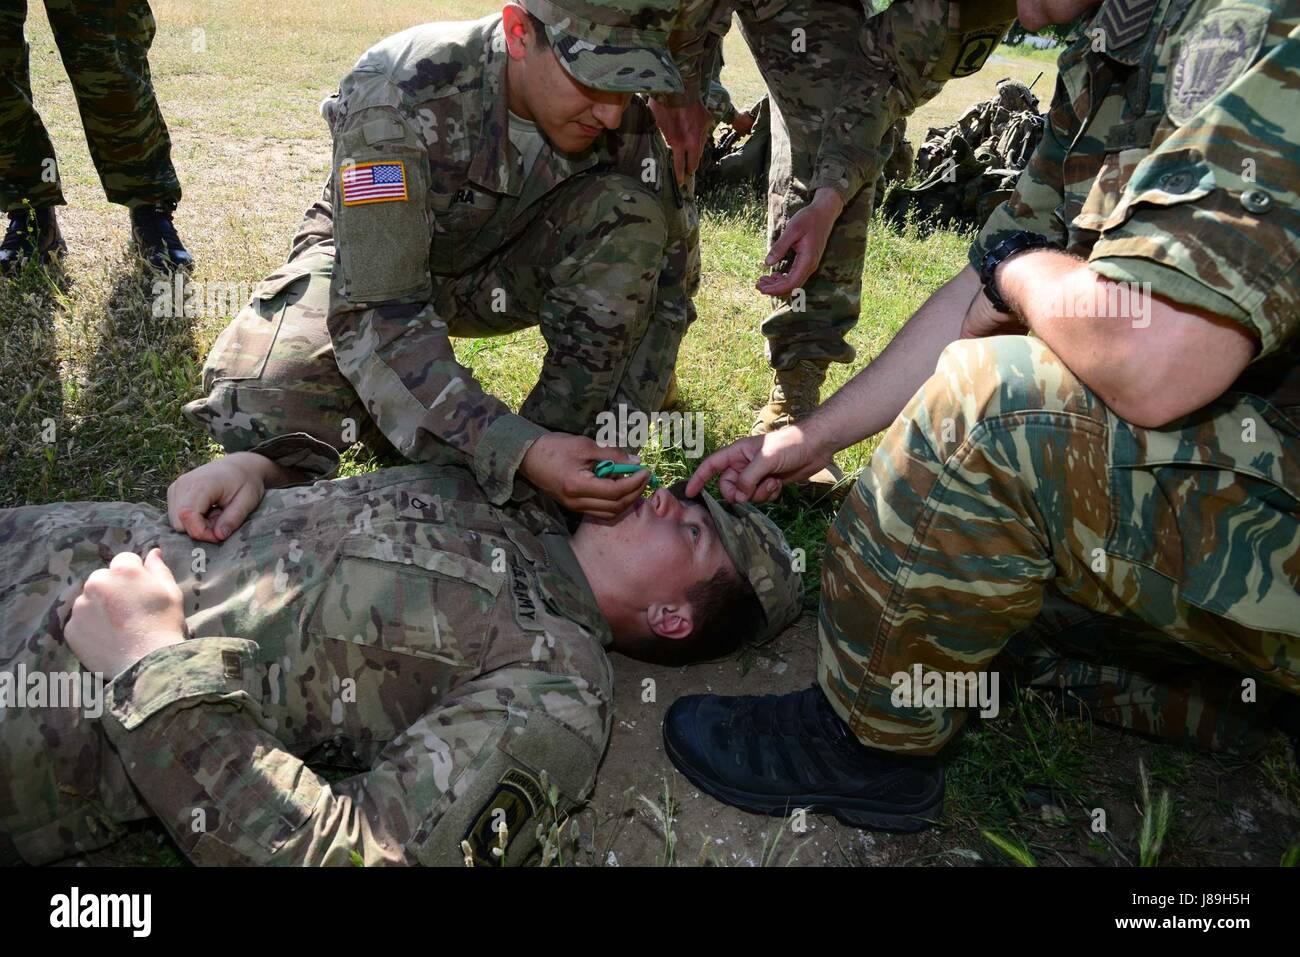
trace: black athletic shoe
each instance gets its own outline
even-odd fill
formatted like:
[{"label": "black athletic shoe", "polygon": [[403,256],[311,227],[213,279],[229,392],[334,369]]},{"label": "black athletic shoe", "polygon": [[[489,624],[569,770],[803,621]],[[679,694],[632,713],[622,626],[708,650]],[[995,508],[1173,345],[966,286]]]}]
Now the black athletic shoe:
[{"label": "black athletic shoe", "polygon": [[20,271],[29,260],[37,259],[43,267],[57,264],[57,260],[66,252],[66,245],[60,232],[54,207],[46,207],[34,210],[29,207],[21,207],[8,213],[9,221],[4,237],[0,244],[0,275],[13,275]]},{"label": "black athletic shoe", "polygon": [[193,265],[193,258],[179,238],[173,223],[171,210],[161,207],[136,207],[131,210],[132,237],[141,257],[154,268],[163,271],[190,270]]},{"label": "black athletic shoe", "polygon": [[785,816],[797,808],[832,814],[843,823],[874,830],[919,831],[930,825],[941,812],[944,789],[943,767],[933,758],[898,755],[862,746],[832,708],[819,686],[782,696],[686,696],[675,701],[664,718],[664,746],[672,763],[701,790],[728,804],[756,813]]}]

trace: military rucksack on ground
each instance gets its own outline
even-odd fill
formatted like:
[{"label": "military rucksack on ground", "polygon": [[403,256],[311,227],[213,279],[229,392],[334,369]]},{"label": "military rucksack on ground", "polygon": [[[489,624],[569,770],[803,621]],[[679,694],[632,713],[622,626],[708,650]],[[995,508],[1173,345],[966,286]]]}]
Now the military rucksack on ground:
[{"label": "military rucksack on ground", "polygon": [[1009,196],[1042,134],[1044,118],[1039,112],[1039,101],[1025,84],[1006,78],[999,81],[996,96],[970,107],[952,126],[931,129],[916,153],[915,176],[921,182],[908,188],[895,188],[885,202],[885,213],[893,222],[902,223],[909,215],[918,222],[976,227],[982,224],[994,208]]}]

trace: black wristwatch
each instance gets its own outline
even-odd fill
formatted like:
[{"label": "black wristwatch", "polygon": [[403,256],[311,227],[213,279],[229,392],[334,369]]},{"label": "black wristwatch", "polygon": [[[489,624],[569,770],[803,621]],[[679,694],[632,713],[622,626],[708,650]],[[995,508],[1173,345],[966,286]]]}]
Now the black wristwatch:
[{"label": "black wristwatch", "polygon": [[1006,314],[1012,311],[996,290],[994,280],[995,270],[1002,262],[1019,253],[1029,250],[1045,248],[1060,249],[1056,243],[1039,234],[1021,230],[1009,236],[998,243],[984,255],[981,261],[979,273],[985,294],[995,309]]}]

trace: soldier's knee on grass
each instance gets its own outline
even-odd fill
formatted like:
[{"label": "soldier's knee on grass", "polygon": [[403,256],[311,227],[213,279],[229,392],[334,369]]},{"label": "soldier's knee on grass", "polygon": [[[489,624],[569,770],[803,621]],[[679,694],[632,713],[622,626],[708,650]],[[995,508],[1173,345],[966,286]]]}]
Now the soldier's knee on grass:
[{"label": "soldier's knee on grass", "polygon": [[[337,466],[337,454],[365,434],[370,420],[351,386],[338,370],[326,322],[332,256],[292,260],[257,286],[250,301],[218,336],[205,362],[202,379],[206,397],[188,403],[182,410],[188,419],[206,429],[227,452],[256,450],[268,440],[284,435],[279,445],[299,445],[305,458],[300,465],[317,477],[326,477]],[[324,436],[337,437],[332,443],[322,440]]]},{"label": "soldier's knee on grass", "polygon": [[579,177],[562,201],[557,203],[556,224],[557,232],[595,240],[615,248],[643,249],[662,248],[667,239],[667,223],[660,199],[655,195],[653,182],[644,183],[624,174],[608,173]]}]

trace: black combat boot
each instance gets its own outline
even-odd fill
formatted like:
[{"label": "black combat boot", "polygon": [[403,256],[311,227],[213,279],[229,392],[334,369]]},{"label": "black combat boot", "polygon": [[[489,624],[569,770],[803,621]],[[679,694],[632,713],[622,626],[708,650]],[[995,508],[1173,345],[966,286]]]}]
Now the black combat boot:
[{"label": "black combat boot", "polygon": [[876,830],[919,831],[931,824],[941,811],[944,788],[943,769],[935,758],[909,756],[863,747],[832,708],[819,686],[786,695],[727,697],[712,695],[682,697],[673,704],[664,718],[665,751],[674,765],[698,787],[721,801],[755,813],[786,816],[798,807],[831,814],[845,824]]},{"label": "black combat boot", "polygon": [[179,238],[173,223],[171,210],[165,207],[144,206],[131,209],[132,238],[140,255],[152,268],[164,271],[190,270],[194,260]]},{"label": "black combat boot", "polygon": [[35,209],[25,206],[8,212],[9,222],[4,238],[0,245],[0,275],[10,276],[19,272],[28,261],[36,258],[43,267],[57,264],[57,260],[66,253],[66,246],[58,226],[55,208],[51,206]]}]

